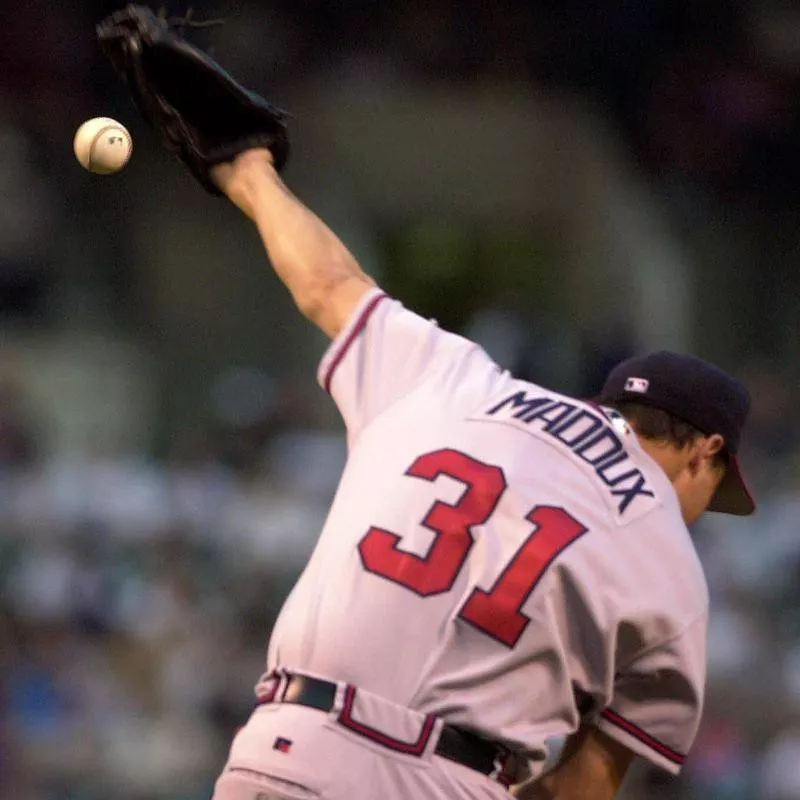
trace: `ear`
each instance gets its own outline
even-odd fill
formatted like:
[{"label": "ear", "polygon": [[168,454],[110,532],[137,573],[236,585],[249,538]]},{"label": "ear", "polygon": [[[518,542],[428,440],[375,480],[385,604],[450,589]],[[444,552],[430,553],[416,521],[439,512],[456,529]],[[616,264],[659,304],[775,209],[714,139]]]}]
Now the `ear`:
[{"label": "ear", "polygon": [[715,456],[724,449],[725,442],[724,437],[720,434],[713,434],[705,439],[703,451],[703,455],[708,458]]},{"label": "ear", "polygon": [[712,435],[698,439],[694,446],[694,450],[692,453],[689,464],[692,469],[696,470],[704,461],[712,458],[724,449],[725,441],[723,436],[719,434]]}]

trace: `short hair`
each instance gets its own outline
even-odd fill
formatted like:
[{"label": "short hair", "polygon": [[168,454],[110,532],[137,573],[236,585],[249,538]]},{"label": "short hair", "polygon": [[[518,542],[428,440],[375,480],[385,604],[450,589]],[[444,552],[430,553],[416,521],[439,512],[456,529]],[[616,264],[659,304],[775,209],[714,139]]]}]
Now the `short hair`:
[{"label": "short hair", "polygon": [[[669,444],[680,450],[706,434],[684,420],[660,408],[647,404],[629,400],[607,401],[601,399],[599,403],[616,410],[629,422],[634,426],[637,434],[645,438]],[[728,463],[728,456],[724,446],[715,459],[716,465],[723,466]]]}]

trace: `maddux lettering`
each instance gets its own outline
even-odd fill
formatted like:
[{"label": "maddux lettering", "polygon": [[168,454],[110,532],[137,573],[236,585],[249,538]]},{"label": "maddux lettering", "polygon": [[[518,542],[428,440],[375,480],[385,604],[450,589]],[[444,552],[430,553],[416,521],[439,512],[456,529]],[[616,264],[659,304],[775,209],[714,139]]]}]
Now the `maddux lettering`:
[{"label": "maddux lettering", "polygon": [[544,396],[529,396],[525,390],[510,395],[485,412],[487,416],[508,416],[530,425],[536,425],[540,431],[552,437],[592,467],[600,480],[611,490],[611,494],[617,498],[619,514],[623,514],[637,497],[654,497],[640,469],[633,465],[619,437],[603,418],[585,408],[565,400]]}]

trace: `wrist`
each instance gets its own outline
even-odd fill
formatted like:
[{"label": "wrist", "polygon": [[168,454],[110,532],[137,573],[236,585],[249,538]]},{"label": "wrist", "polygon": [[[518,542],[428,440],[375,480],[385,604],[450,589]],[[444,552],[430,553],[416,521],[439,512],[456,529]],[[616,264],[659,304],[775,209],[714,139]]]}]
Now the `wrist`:
[{"label": "wrist", "polygon": [[277,174],[272,164],[272,157],[268,150],[253,150],[243,152],[232,161],[213,167],[211,174],[213,179],[222,192],[247,216],[253,219],[260,198],[269,187],[275,184],[278,179]]},{"label": "wrist", "polygon": [[243,151],[234,158],[232,164],[235,171],[247,171],[247,172],[266,169],[270,171],[274,171],[274,160],[271,152],[265,148],[257,148]]}]

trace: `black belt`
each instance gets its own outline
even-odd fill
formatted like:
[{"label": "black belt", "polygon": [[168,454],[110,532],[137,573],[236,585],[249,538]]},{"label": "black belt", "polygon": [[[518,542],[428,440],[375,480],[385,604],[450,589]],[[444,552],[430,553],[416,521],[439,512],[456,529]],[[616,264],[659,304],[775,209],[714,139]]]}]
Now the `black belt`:
[{"label": "black belt", "polygon": [[[492,776],[502,783],[507,783],[506,772],[511,756],[510,751],[502,745],[485,740],[472,733],[444,723],[441,730],[434,753],[488,776]],[[332,682],[290,673],[285,679],[285,686],[278,695],[273,694],[260,700],[259,704],[274,702],[296,704],[328,712],[334,708],[338,685]]]}]

